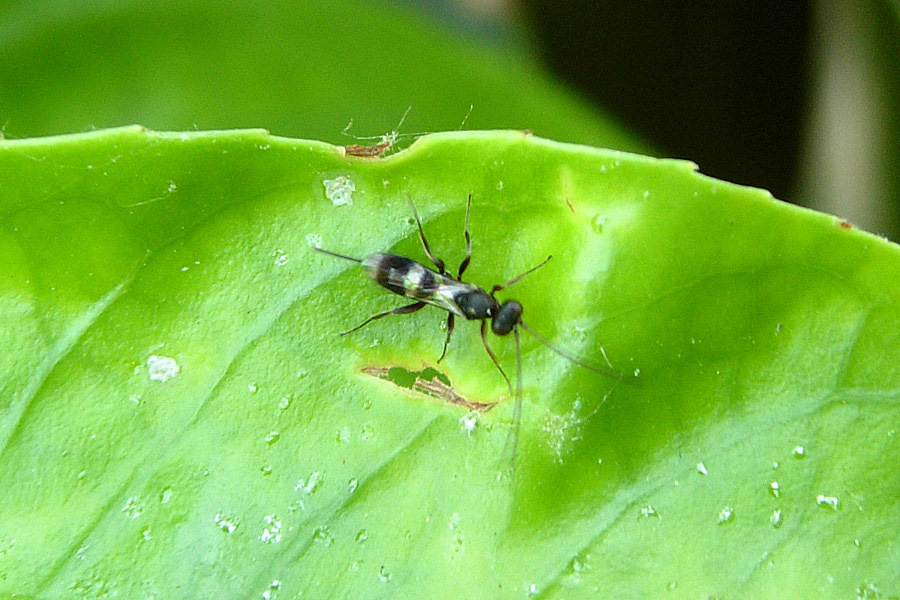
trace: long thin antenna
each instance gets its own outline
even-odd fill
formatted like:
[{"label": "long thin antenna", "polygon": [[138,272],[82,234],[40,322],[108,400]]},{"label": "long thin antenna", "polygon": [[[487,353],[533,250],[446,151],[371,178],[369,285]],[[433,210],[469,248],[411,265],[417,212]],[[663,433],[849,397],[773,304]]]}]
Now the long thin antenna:
[{"label": "long thin antenna", "polygon": [[523,378],[522,374],[520,342],[518,330],[514,329],[513,331],[516,349],[516,383],[515,398],[513,407],[512,426],[507,436],[501,456],[505,457],[509,456],[510,461],[509,466],[510,475],[515,469],[515,464],[517,456],[518,443],[518,439],[521,421],[523,396]]},{"label": "long thin antenna", "polygon": [[552,254],[539,264],[529,269],[503,284],[499,284],[492,286],[491,295],[495,293],[511,286],[527,275],[539,269],[547,264],[552,258]]},{"label": "long thin antenna", "polygon": [[617,381],[623,381],[625,377],[624,373],[615,369],[610,366],[609,368],[590,364],[585,362],[571,354],[555,346],[546,338],[525,324],[520,318],[518,325],[519,325],[527,331],[540,342],[549,349],[560,356],[586,369],[611,378]]},{"label": "long thin antenna", "polygon": [[522,395],[523,381],[521,361],[520,339],[518,329],[513,330],[515,339],[516,357],[516,367],[517,371],[516,376],[516,395],[513,413],[514,424],[512,454],[512,467],[514,470],[515,461],[517,454],[518,440],[522,410]]},{"label": "long thin antenna", "polygon": [[362,260],[338,253],[314,246],[311,246],[312,249],[319,252],[339,258],[359,263],[362,263]]}]

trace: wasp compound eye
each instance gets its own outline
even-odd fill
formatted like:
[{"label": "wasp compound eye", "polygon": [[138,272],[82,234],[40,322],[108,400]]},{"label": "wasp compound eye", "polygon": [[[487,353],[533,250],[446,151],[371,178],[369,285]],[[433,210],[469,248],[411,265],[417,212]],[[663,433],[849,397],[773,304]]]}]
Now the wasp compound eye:
[{"label": "wasp compound eye", "polygon": [[518,301],[510,300],[503,303],[498,311],[493,317],[491,324],[491,328],[494,334],[501,336],[508,335],[516,326],[519,322],[523,309],[522,305]]}]

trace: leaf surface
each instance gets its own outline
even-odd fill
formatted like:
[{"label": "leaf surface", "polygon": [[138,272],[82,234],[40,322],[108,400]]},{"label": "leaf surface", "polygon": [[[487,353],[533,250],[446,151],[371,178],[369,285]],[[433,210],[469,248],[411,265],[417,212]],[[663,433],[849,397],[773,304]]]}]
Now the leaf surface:
[{"label": "leaf surface", "polygon": [[[0,594],[45,598],[96,597],[221,598],[271,597],[466,598],[831,597],[900,593],[898,396],[900,392],[899,264],[897,247],[833,218],[774,201],[767,193],[703,177],[688,163],[555,143],[511,131],[429,135],[387,160],[355,159],[324,143],[272,137],[260,131],[157,133],[131,127],[81,135],[0,143],[0,256],[3,266],[0,282],[0,490]],[[459,321],[446,360],[437,365],[445,334],[438,308],[382,319],[348,336],[338,336],[372,314],[404,304],[369,280],[357,265],[310,251],[313,244],[355,257],[388,250],[426,262],[407,203],[413,197],[433,249],[453,270],[464,255],[463,218],[471,192],[473,253],[466,279],[490,289],[553,255],[551,262],[498,295],[523,302],[527,324],[570,353],[630,374],[622,384],[571,364],[525,334],[522,351],[524,403],[514,472],[507,472],[514,411],[504,382],[481,346],[477,324]],[[496,406],[480,414],[370,374],[397,367],[413,372],[434,366],[459,397]],[[516,373],[512,339],[489,337],[506,372]]]}]

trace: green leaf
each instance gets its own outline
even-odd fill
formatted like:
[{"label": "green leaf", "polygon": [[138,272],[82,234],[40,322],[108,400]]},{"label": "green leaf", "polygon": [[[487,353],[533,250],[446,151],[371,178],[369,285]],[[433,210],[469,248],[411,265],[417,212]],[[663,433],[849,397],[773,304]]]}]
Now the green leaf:
[{"label": "green leaf", "polygon": [[[0,396],[0,596],[161,598],[344,597],[436,598],[727,597],[888,597],[900,593],[900,473],[898,248],[836,219],[774,201],[767,193],[702,177],[688,164],[556,143],[510,131],[430,135],[388,160],[353,158],[324,143],[272,137],[260,131],[159,134],[132,127],[75,136],[0,143],[2,238]],[[390,250],[425,262],[406,198],[413,197],[432,247],[454,269],[464,255],[463,218],[471,192],[473,252],[466,279],[488,288],[554,256],[550,262],[498,296],[521,300],[528,324],[571,354],[633,374],[620,383],[569,363],[524,333],[522,353],[524,400],[515,469],[508,473],[513,414],[505,383],[481,346],[477,324],[459,321],[446,360],[436,364],[445,337],[438,308],[380,320],[348,336],[338,336],[374,313],[402,305],[350,263],[310,251],[311,243],[352,256]],[[405,374],[427,368],[465,401],[497,404],[480,414],[446,401],[447,387],[430,396]],[[516,372],[512,339],[488,338],[507,372]]]}]

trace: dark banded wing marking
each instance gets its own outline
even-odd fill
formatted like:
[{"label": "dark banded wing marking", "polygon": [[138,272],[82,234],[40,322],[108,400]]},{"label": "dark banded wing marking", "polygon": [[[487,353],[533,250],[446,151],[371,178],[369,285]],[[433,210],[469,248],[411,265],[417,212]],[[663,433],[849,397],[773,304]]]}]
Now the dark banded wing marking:
[{"label": "dark banded wing marking", "polygon": [[447,275],[443,275],[409,258],[389,253],[374,253],[365,257],[361,263],[368,275],[380,285],[393,293],[409,298],[425,302],[448,311],[461,317],[465,316],[454,299],[461,294],[481,290],[476,286],[461,282]]}]

